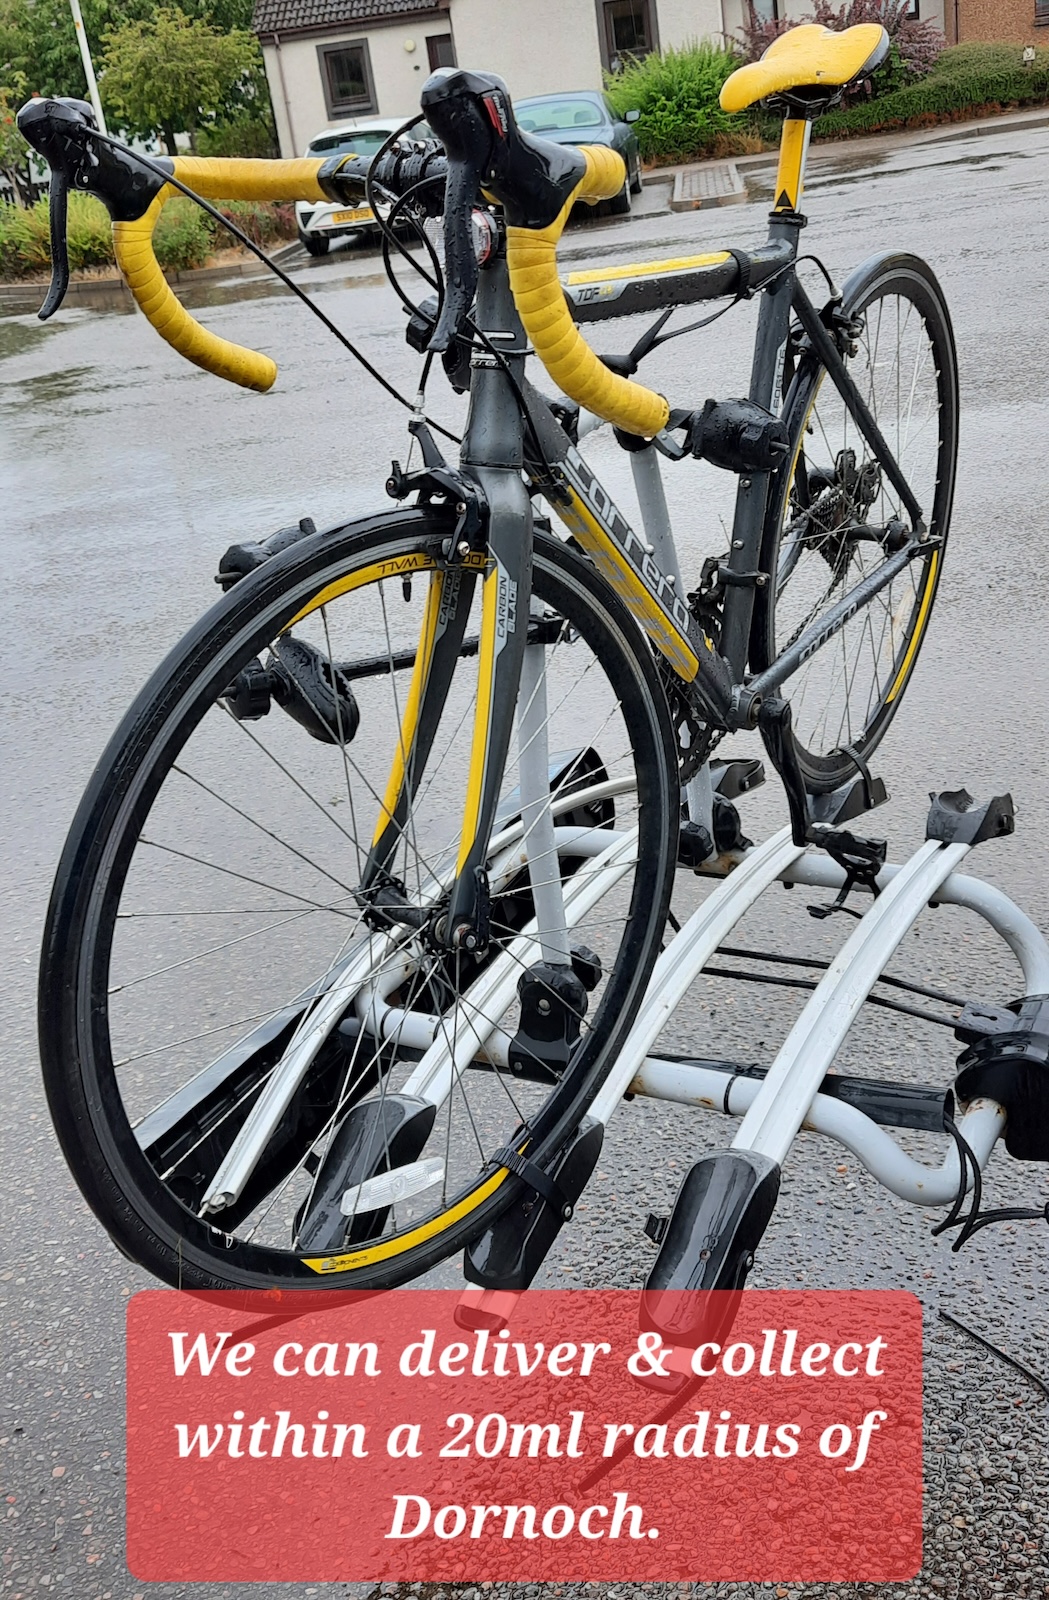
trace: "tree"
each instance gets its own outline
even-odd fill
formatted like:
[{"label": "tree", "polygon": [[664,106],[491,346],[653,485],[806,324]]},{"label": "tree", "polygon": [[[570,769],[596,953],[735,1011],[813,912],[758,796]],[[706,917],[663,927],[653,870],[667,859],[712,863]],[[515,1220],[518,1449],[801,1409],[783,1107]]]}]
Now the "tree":
[{"label": "tree", "polygon": [[15,119],[17,110],[26,98],[26,80],[21,73],[8,71],[9,84],[0,86],[0,171],[10,184],[15,205],[26,206],[31,198],[28,162],[28,146],[18,130]]},{"label": "tree", "polygon": [[106,32],[103,38],[102,89],[105,104],[112,107],[115,118],[129,132],[143,136],[162,134],[169,154],[175,154],[175,133],[187,132],[193,149],[198,129],[221,118],[246,97],[253,98],[254,80],[260,68],[257,40],[248,31],[237,28],[225,32],[176,8],[161,8],[148,19],[131,20]]}]

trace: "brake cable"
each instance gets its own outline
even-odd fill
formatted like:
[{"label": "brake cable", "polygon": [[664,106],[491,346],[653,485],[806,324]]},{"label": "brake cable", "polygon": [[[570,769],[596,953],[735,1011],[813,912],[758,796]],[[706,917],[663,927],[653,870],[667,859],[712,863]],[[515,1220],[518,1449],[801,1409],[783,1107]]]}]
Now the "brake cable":
[{"label": "brake cable", "polygon": [[[190,199],[231,234],[254,255],[297,297],[383,389],[406,410],[415,413],[418,408],[389,382],[347,336],[331,320],[284,270],[233,221],[158,163],[94,128],[85,127],[85,132],[92,138],[133,157],[143,167]],[[433,430],[454,443],[461,443],[461,438],[427,416],[424,420]]]}]

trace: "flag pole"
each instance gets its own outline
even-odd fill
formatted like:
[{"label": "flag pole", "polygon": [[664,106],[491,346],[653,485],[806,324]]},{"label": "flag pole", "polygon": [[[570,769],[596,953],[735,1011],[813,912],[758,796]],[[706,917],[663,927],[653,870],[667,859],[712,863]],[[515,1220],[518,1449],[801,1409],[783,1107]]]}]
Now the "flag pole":
[{"label": "flag pole", "polygon": [[104,133],[108,132],[99,94],[98,87],[86,34],[79,0],[69,0],[78,44],[88,87],[88,93],[99,129]]}]

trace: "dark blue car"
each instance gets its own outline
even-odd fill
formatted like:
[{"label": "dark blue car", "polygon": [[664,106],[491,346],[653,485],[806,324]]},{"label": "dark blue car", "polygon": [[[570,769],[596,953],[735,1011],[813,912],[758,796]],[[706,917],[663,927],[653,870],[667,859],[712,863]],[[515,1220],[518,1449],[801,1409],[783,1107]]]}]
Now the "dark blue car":
[{"label": "dark blue car", "polygon": [[612,213],[620,215],[630,214],[631,195],[640,193],[642,185],[638,140],[632,124],[638,119],[639,111],[628,111],[623,119],[614,111],[604,95],[595,91],[580,91],[522,99],[514,103],[515,114],[522,129],[554,142],[582,145],[607,145],[618,151],[626,163],[627,179],[621,191],[610,203]]}]

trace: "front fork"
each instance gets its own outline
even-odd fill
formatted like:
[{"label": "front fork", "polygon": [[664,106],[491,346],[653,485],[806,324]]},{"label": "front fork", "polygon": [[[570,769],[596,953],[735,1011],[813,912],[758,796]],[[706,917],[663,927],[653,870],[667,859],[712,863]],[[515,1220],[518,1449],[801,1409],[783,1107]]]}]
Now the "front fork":
[{"label": "front fork", "polygon": [[[461,472],[477,485],[487,509],[486,546],[483,565],[477,694],[462,833],[447,912],[432,931],[445,948],[480,952],[489,941],[488,849],[511,746],[515,713],[519,705],[520,801],[523,830],[543,959],[567,966],[571,958],[551,809],[544,643],[528,644],[531,591],[533,526],[531,501],[523,477],[523,424],[517,388],[523,378],[527,342],[510,293],[505,261],[500,251],[480,273],[475,318],[489,342],[472,364],[469,414],[460,457]],[[400,837],[410,829],[410,805],[421,781],[461,649],[478,575],[477,557],[452,551],[450,565],[432,576],[408,698],[401,719],[401,736],[364,878],[365,889],[386,875]]]}]

